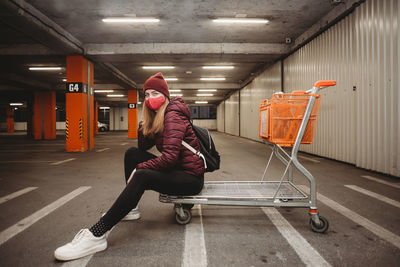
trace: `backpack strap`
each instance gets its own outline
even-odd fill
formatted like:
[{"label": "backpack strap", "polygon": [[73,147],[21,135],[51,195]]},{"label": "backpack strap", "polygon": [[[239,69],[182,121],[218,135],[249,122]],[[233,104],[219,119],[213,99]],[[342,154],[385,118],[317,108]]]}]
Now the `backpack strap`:
[{"label": "backpack strap", "polygon": [[200,151],[196,151],[194,148],[184,141],[182,139],[182,145],[184,146],[192,152],[198,156],[203,159],[204,163],[205,169],[207,169],[207,166],[206,161],[204,156]]}]

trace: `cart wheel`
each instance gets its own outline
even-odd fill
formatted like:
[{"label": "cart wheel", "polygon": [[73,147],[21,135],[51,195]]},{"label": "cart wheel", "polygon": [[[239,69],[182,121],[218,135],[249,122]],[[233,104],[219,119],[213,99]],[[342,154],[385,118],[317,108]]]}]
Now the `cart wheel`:
[{"label": "cart wheel", "polygon": [[176,215],[176,222],[181,225],[185,225],[189,223],[191,220],[192,214],[191,216],[191,211],[187,209],[183,209],[184,215],[182,218],[177,212]]},{"label": "cart wheel", "polygon": [[319,233],[324,233],[329,228],[329,224],[328,220],[324,217],[320,215],[318,215],[319,217],[320,223],[318,226],[310,217],[310,224],[312,231]]},{"label": "cart wheel", "polygon": [[185,209],[191,210],[194,206],[194,204],[182,204],[182,207]]}]

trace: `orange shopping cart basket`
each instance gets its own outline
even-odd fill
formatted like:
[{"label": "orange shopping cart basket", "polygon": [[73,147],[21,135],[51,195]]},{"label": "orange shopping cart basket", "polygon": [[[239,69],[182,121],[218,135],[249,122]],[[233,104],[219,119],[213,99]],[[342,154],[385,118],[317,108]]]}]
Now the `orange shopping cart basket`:
[{"label": "orange shopping cart basket", "polygon": [[259,119],[259,137],[269,142],[277,144],[284,147],[289,147],[293,146],[300,128],[308,103],[310,96],[315,96],[316,98],[301,144],[312,144],[316,126],[320,101],[320,94],[309,94],[304,91],[296,91],[291,93],[275,93],[269,101],[268,99],[261,101],[259,110],[260,114]]}]

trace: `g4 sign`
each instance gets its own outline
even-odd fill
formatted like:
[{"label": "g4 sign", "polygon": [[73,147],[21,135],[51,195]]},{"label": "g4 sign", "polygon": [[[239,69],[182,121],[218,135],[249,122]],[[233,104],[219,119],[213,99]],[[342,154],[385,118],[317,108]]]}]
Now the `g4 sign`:
[{"label": "g4 sign", "polygon": [[83,82],[77,82],[73,83],[67,83],[66,86],[66,93],[86,93],[87,90],[86,89],[87,85],[82,83]]}]

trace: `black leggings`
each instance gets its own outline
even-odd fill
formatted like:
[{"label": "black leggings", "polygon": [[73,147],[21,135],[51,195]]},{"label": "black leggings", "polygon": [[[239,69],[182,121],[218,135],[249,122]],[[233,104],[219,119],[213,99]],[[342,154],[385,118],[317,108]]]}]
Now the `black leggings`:
[{"label": "black leggings", "polygon": [[[102,219],[108,231],[116,224],[130,211],[137,206],[138,203],[145,190],[153,190],[163,194],[176,195],[194,195],[199,193],[202,189],[204,181],[204,176],[197,176],[186,173],[184,171],[180,170],[159,171],[148,169],[137,169],[131,180],[119,196],[110,209],[102,218]],[[125,179],[128,180],[132,172],[136,167],[140,163],[156,157],[156,156],[148,152],[139,150],[138,148],[132,147],[126,151],[124,160],[125,172]]]}]

